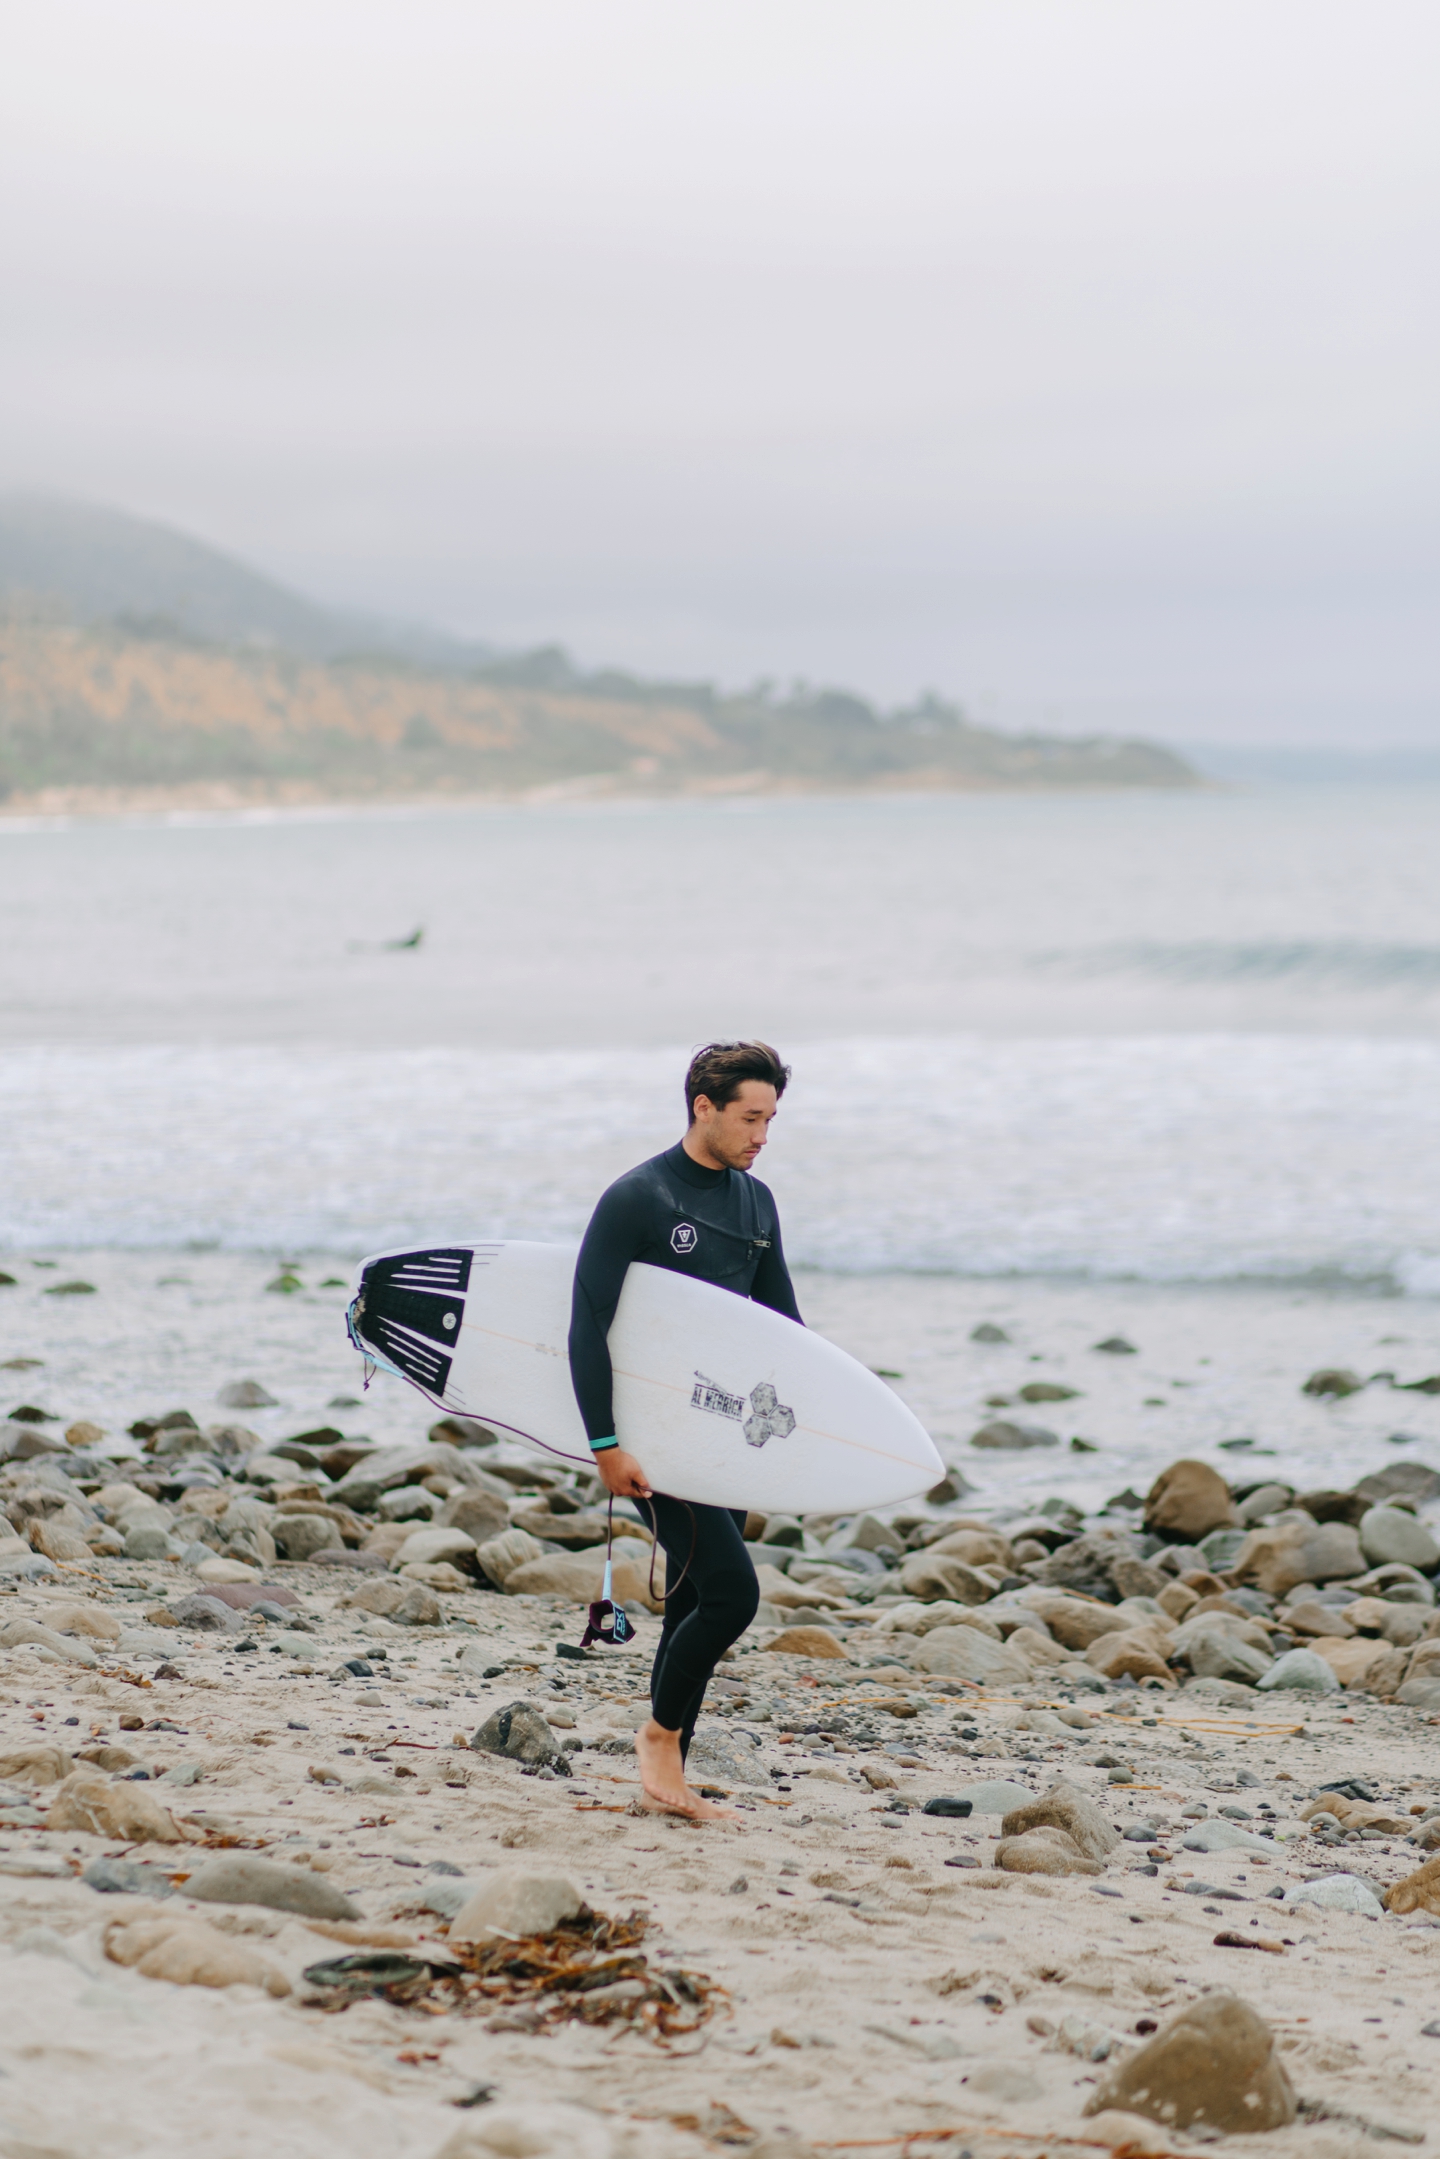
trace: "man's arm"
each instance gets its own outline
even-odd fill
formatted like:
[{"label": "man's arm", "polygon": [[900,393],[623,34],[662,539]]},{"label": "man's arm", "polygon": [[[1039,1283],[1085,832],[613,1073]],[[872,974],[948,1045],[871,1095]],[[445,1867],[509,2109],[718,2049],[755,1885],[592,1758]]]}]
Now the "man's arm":
[{"label": "man's arm", "polygon": [[751,1288],[750,1298],[803,1325],[784,1254],[779,1224],[777,1216],[769,1249],[763,1254]]},{"label": "man's arm", "polygon": [[603,1484],[618,1496],[649,1497],[649,1487],[637,1461],[617,1445],[613,1405],[613,1372],[607,1337],[629,1266],[644,1245],[641,1211],[629,1195],[613,1186],[598,1203],[580,1250],[573,1287],[569,1351],[572,1385]]}]

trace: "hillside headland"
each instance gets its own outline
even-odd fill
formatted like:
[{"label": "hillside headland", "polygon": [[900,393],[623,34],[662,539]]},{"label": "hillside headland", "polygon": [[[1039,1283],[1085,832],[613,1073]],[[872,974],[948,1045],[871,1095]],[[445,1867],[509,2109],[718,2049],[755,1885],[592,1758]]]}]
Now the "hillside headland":
[{"label": "hillside headland", "polygon": [[807,686],[730,693],[704,682],[657,681],[614,670],[583,672],[557,646],[511,655],[432,632],[324,610],[186,536],[108,511],[14,499],[0,503],[0,802],[9,813],[526,795],[539,791],[591,796],[941,789],[1174,788],[1200,784],[1182,757],[1141,739],[1007,734],[973,724],[957,707],[931,694],[888,712],[847,691]]}]

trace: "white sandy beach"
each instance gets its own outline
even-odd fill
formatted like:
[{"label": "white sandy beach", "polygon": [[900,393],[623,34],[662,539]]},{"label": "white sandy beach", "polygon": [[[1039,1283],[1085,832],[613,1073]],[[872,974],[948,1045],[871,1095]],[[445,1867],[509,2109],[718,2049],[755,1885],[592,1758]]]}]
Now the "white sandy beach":
[{"label": "white sandy beach", "polygon": [[[439,1625],[405,1627],[342,1602],[366,1576],[280,1562],[262,1577],[294,1595],[312,1636],[252,1621],[254,1651],[145,1617],[200,1584],[182,1563],[93,1558],[12,1590],[0,1622],[101,1614],[80,1667],[25,1643],[0,1651],[0,1746],[12,1754],[10,1827],[0,1826],[0,1924],[6,1944],[5,2149],[91,2159],[195,2150],[317,2159],[355,2147],[408,2159],[493,2152],[685,2159],[740,2143],[759,2153],[902,2147],[905,2137],[953,2129],[981,2149],[1065,2151],[1069,2139],[1145,2137],[1143,2126],[1081,2117],[1101,2069],[1084,2047],[1124,2050],[1208,1989],[1232,1988],[1264,2012],[1301,2097],[1331,2116],[1268,2134],[1255,2150],[1337,2159],[1369,2147],[1364,2122],[1419,2136],[1431,2119],[1440,1923],[1279,1908],[1268,1892],[1338,1867],[1299,1817],[1316,1785],[1359,1773],[1404,1816],[1436,1800],[1433,1733],[1422,1714],[1363,1694],[1254,1696],[1250,1706],[1163,1692],[1075,1694],[1059,1668],[979,1693],[888,1662],[871,1610],[842,1625],[846,1657],[821,1663],[769,1652],[763,1623],[739,1647],[702,1728],[743,1809],[739,1822],[702,1828],[627,1812],[638,1789],[627,1737],[642,1714],[653,1622],[596,1668],[557,1660],[555,1643],[578,1638],[577,1607],[474,1589],[442,1592]],[[1235,1478],[1340,1481],[1411,1454],[1434,1460],[1437,1401],[1377,1383],[1333,1407],[1301,1396],[1299,1381],[1320,1362],[1418,1377],[1440,1365],[1438,1331],[1392,1299],[808,1276],[800,1284],[806,1314],[867,1360],[890,1369],[978,1490],[945,1511],[975,1520],[1063,1495],[1090,1507],[1179,1454],[1199,1454]],[[226,1840],[324,1874],[360,1911],[347,1951],[371,1936],[445,1952],[444,1920],[416,1902],[436,1884],[518,1870],[568,1878],[598,1911],[647,1914],[651,1960],[700,1972],[726,1990],[713,2017],[683,2043],[576,2022],[537,2033],[371,2001],[326,2015],[301,1975],[338,1946],[302,1919],[261,1907],[100,1893],[76,1877],[97,1855],[129,1856],[182,1876],[203,1858]],[[333,1289],[275,1295],[248,1258],[63,1253],[4,1293],[5,1346],[41,1361],[5,1375],[14,1399],[110,1427],[184,1405],[207,1424],[226,1382],[257,1377],[279,1403],[244,1415],[269,1441],[322,1421],[390,1443],[424,1438],[424,1404],[383,1377],[361,1408],[326,1408],[357,1379]],[[915,1807],[998,1778],[1042,1794],[1058,1775],[1096,1797],[1112,1822],[1153,1821],[1170,1856],[1147,1872],[1143,1844],[1122,1843],[1097,1877],[1019,1878],[992,1865],[999,1814],[930,1820]],[[190,1842],[150,1845],[42,1827],[55,1792],[13,1766],[33,1746],[122,1746]],[[293,1991],[171,1985],[106,1958],[106,1930],[144,1914],[197,1919],[260,1951]],[[1075,1400],[1030,1411],[1098,1448],[986,1456],[966,1444],[990,1394],[1011,1394],[1037,1373],[1082,1389]],[[572,1779],[542,1778],[464,1745],[495,1708],[532,1701],[577,1748]],[[1272,1848],[1193,1856],[1178,1841],[1194,1805],[1271,1824]],[[1402,1838],[1365,1844],[1362,1872],[1383,1887],[1419,1863]],[[1246,1956],[1214,1942],[1225,1925],[1278,1942],[1280,1953]],[[48,1298],[39,1285],[83,1264],[96,1294]],[[1092,1728],[1024,1720],[1070,1697]],[[1232,1900],[1207,1906],[1183,1890],[1196,1872]],[[979,1320],[1003,1324],[1011,1344],[971,1345]],[[1132,1358],[1090,1347],[1119,1331],[1138,1345]],[[1154,2148],[1189,2150],[1195,2139],[1150,2127]],[[1256,1467],[1217,1441],[1248,1435]],[[358,1653],[372,1675],[335,1674]]]}]

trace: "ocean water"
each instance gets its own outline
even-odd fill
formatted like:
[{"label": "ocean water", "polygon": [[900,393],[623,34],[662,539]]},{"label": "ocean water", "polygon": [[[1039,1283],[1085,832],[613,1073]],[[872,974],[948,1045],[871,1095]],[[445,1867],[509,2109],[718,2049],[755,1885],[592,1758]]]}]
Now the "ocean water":
[{"label": "ocean water", "polygon": [[824,1272],[1217,1284],[1353,1285],[1426,1300],[1440,1295],[1440,790],[1419,787],[1126,795],[442,808],[107,821],[0,820],[0,1256],[103,1249],[355,1256],[384,1244],[457,1234],[576,1238],[602,1184],[679,1133],[682,1069],[691,1046],[715,1034],[763,1033],[796,1070],[760,1172],[778,1190],[791,1257]]}]

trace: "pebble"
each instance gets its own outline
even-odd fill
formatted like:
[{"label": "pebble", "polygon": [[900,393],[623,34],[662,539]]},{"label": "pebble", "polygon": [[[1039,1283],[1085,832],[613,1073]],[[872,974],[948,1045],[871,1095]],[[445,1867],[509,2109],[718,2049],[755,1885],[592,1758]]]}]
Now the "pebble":
[{"label": "pebble", "polygon": [[129,1860],[109,1858],[101,1856],[91,1861],[83,1870],[81,1878],[89,1887],[102,1894],[131,1894],[162,1898],[175,1895],[175,1886],[161,1869]]}]

